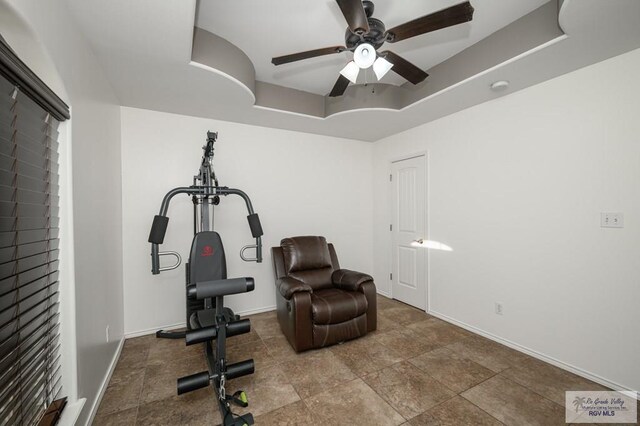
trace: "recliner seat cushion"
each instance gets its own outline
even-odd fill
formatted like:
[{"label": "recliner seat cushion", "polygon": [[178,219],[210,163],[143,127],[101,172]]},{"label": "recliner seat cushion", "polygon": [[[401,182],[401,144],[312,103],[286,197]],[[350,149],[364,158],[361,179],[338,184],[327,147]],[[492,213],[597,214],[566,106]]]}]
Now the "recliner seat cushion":
[{"label": "recliner seat cushion", "polygon": [[366,315],[363,315],[338,324],[329,324],[325,325],[319,324],[312,324],[312,330],[313,342],[315,347],[322,347],[350,340],[366,335],[367,331]]},{"label": "recliner seat cushion", "polygon": [[315,291],[311,294],[311,300],[312,320],[314,324],[336,324],[351,320],[363,314],[367,311],[368,304],[365,295],[359,292],[344,291],[339,289],[332,288]]}]

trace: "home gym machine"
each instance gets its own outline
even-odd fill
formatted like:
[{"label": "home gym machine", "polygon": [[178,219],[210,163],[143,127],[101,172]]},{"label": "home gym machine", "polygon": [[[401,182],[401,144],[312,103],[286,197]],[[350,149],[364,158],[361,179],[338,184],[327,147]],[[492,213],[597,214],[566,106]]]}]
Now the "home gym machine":
[{"label": "home gym machine", "polygon": [[[214,389],[222,417],[222,426],[242,426],[255,424],[251,413],[240,416],[232,413],[230,402],[246,408],[247,402],[246,396],[242,390],[228,396],[225,389],[228,380],[254,373],[254,363],[253,359],[227,364],[225,338],[250,332],[250,319],[242,319],[223,304],[223,296],[248,292],[254,290],[254,280],[250,277],[227,279],[225,254],[220,235],[213,230],[214,219],[213,206],[220,204],[220,196],[239,195],[247,205],[249,226],[256,243],[242,248],[240,255],[244,261],[262,262],[261,224],[249,198],[243,191],[219,185],[213,169],[214,146],[218,133],[208,132],[200,169],[191,186],[172,189],[164,196],[159,213],[154,218],[150,234],[152,270],[154,275],[164,271],[175,269],[183,262],[178,252],[159,251],[159,245],[163,243],[169,219],[167,215],[171,199],[180,193],[191,196],[194,208],[194,236],[186,269],[186,318],[187,330],[183,332],[157,331],[157,338],[185,339],[187,345],[203,343],[208,366],[207,371],[180,378],[177,382],[177,393],[181,394],[211,385]],[[173,256],[176,260],[175,264],[162,267],[159,260],[163,256]],[[249,258],[244,254],[251,249],[255,249],[255,257]]]}]

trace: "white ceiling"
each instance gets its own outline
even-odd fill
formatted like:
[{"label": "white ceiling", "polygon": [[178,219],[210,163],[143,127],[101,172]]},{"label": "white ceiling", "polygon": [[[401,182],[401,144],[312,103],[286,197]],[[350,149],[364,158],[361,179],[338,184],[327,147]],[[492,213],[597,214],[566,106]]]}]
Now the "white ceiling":
[{"label": "white ceiling", "polygon": [[[486,101],[503,96],[585,66],[640,47],[640,26],[636,23],[640,12],[640,0],[560,0],[559,25],[566,34],[485,69],[453,84],[435,91],[398,110],[367,107],[321,117],[255,105],[257,97],[229,76],[190,65],[196,12],[196,0],[65,0],[113,88],[121,105],[126,106],[367,141],[374,141]],[[333,0],[241,0],[225,1],[205,0],[201,15],[219,13],[219,22],[207,29],[242,48],[251,58],[260,80],[291,86],[313,84],[317,87],[303,86],[307,90],[325,93],[330,89],[345,58],[318,58],[280,70],[271,69],[270,56],[344,43],[341,39],[345,26]],[[480,37],[490,27],[497,29],[540,4],[544,0],[470,0],[476,9],[474,22],[401,42],[393,46],[395,51],[425,68],[433,61],[440,61],[470,43],[470,37]],[[389,27],[453,3],[449,0],[378,0],[375,14]],[[490,83],[504,79],[512,82],[508,90],[496,94],[489,89]],[[295,30],[291,22],[294,14],[308,19]],[[434,70],[425,87],[433,87],[440,77]],[[262,53],[246,45],[251,41],[264,44]],[[286,39],[292,33],[299,34],[306,31],[308,39]],[[317,78],[310,77],[318,61],[323,67]],[[254,22],[264,22],[262,29],[253,34]],[[333,28],[332,32],[310,31],[314,27]],[[513,43],[526,45],[515,32]],[[460,69],[467,70],[469,65],[455,61]],[[493,44],[485,44],[484,48],[495,49]],[[368,123],[364,127],[353,123]]]},{"label": "white ceiling", "polygon": [[[330,46],[344,45],[344,37],[347,25],[335,0],[312,0],[266,1],[244,0],[222,1],[200,0],[198,4],[196,25],[227,40],[244,51],[254,64],[257,80],[318,94],[325,95],[330,91],[338,77],[339,70],[354,56],[349,52],[310,59],[276,67],[270,63],[272,57]],[[392,50],[424,70],[429,69],[548,2],[549,0],[470,0],[475,10],[473,21],[392,44],[387,42],[381,49]],[[380,19],[388,29],[411,20],[462,2],[461,0],[375,0],[374,18]],[[400,85],[406,81],[391,71],[381,81],[385,83]],[[376,79],[370,71],[369,78]]]}]

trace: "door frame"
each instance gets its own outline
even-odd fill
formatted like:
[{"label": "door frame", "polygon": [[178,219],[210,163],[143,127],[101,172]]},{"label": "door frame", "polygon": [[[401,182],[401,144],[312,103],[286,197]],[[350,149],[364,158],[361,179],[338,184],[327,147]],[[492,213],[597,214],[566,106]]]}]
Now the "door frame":
[{"label": "door frame", "polygon": [[[391,176],[393,163],[420,157],[424,157],[425,177],[425,220],[424,225],[425,233],[425,237],[428,238],[429,232],[429,209],[430,205],[429,200],[429,157],[428,150],[424,150],[393,157],[387,161],[387,174]],[[430,294],[430,253],[428,249],[425,249],[425,265],[426,269],[425,274],[425,282],[426,308],[425,312],[431,312],[430,303],[431,299]],[[391,225],[393,218],[393,187],[390,180],[389,182],[387,194],[389,202],[389,207],[387,212],[388,216],[388,221]],[[388,269],[391,270],[393,263],[393,243],[392,232],[390,231],[387,238],[388,256]],[[393,280],[389,277],[389,296],[393,299]]]}]

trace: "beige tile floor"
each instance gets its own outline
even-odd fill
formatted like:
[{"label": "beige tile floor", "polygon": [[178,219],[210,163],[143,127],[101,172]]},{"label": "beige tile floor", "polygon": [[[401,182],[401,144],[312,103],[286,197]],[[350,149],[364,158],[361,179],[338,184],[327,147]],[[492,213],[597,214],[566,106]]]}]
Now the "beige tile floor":
[{"label": "beige tile floor", "polygon": [[[227,339],[229,363],[253,358],[256,364],[256,373],[229,382],[227,390],[246,390],[250,405],[248,410],[234,408],[237,413],[252,412],[258,425],[502,425],[565,425],[563,403],[565,390],[586,390],[605,389],[599,385],[447,323],[401,303],[378,296],[379,329],[365,337],[328,348],[296,354],[281,334],[274,311],[251,316],[252,332]],[[162,339],[146,336],[126,341],[119,361],[95,418],[94,425],[212,425],[221,423],[211,387],[180,396],[176,396],[176,378],[206,369],[201,345],[186,347],[183,341]]]}]

